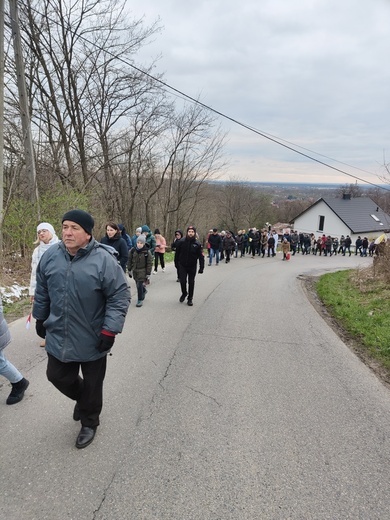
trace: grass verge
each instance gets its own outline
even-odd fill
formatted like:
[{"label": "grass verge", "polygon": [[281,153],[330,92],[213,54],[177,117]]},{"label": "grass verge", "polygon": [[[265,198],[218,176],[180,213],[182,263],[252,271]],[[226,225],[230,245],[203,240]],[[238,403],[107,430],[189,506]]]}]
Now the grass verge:
[{"label": "grass verge", "polygon": [[390,370],[390,287],[382,280],[374,278],[363,271],[349,270],[326,274],[320,277],[315,286],[318,296],[329,312],[337,321],[340,326],[351,335],[358,340],[369,356],[380,363],[386,370]]}]

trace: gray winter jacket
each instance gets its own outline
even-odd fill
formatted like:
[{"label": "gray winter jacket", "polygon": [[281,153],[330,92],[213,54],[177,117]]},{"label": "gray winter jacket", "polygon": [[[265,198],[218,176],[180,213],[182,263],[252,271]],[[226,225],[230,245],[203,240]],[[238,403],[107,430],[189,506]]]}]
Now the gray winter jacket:
[{"label": "gray winter jacket", "polygon": [[3,314],[3,308],[1,300],[0,301],[0,351],[2,350],[10,343],[11,339],[10,332],[6,321]]},{"label": "gray winter jacket", "polygon": [[82,362],[95,360],[107,354],[98,352],[97,347],[102,329],[116,334],[122,331],[130,300],[130,291],[123,271],[107,247],[92,239],[85,248],[79,249],[72,260],[63,243],[52,246],[43,256],[37,268],[37,282],[33,310],[33,317],[38,320],[43,320],[46,331],[46,350],[62,362]]}]

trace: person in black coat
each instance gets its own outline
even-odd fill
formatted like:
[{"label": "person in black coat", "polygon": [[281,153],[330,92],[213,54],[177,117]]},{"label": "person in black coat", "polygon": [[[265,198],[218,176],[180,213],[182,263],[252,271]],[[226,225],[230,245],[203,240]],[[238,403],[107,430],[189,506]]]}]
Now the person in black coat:
[{"label": "person in black coat", "polygon": [[122,238],[121,231],[118,225],[113,222],[109,222],[106,226],[106,234],[100,241],[100,243],[113,247],[117,252],[117,259],[122,268],[125,273],[128,259],[129,252],[127,244],[124,238]]},{"label": "person in black coat", "polygon": [[183,232],[179,229],[178,228],[175,232],[175,236],[174,240],[171,245],[171,250],[175,253],[174,256],[174,263],[177,273],[177,282],[181,281],[180,280],[179,275],[179,267],[177,257],[176,247],[178,243],[183,237]]},{"label": "person in black coat", "polygon": [[[205,262],[201,243],[196,238],[196,228],[193,226],[189,226],[186,232],[186,236],[181,239],[176,245],[176,250],[177,260],[179,267],[179,276],[182,294],[179,300],[182,304],[187,297],[187,305],[192,306],[195,283],[195,279],[198,260],[199,262],[199,269],[198,273],[202,274],[204,270],[204,266]],[[188,292],[187,289],[187,277],[188,279]]]}]

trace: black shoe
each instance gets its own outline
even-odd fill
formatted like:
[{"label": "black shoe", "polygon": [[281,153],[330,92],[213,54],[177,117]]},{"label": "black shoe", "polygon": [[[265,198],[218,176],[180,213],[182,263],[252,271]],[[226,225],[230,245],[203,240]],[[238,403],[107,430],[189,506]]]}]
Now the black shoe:
[{"label": "black shoe", "polygon": [[15,404],[19,402],[23,399],[25,391],[29,385],[29,381],[27,379],[23,378],[19,382],[15,383],[11,383],[12,385],[12,389],[6,401],[6,404],[9,405]]},{"label": "black shoe", "polygon": [[90,444],[91,444],[93,440],[96,433],[96,427],[92,428],[90,427],[82,426],[76,441],[76,448],[81,449],[86,447]]},{"label": "black shoe", "polygon": [[185,299],[187,296],[187,294],[185,293],[181,295],[180,300],[179,298],[180,303],[183,303]]},{"label": "black shoe", "polygon": [[80,415],[79,404],[76,402],[73,413],[73,420],[75,421],[79,421],[80,419]]},{"label": "black shoe", "polygon": [[193,306],[193,302],[192,299],[188,299],[187,304],[189,306]]}]

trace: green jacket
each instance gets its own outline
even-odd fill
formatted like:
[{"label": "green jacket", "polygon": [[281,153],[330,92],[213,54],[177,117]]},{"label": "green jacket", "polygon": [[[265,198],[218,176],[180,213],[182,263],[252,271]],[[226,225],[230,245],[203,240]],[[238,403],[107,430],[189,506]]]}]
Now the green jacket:
[{"label": "green jacket", "polygon": [[146,245],[141,249],[136,248],[138,247],[134,247],[129,251],[128,270],[129,274],[131,273],[135,281],[144,281],[150,276],[152,269],[152,255],[150,251]]}]

